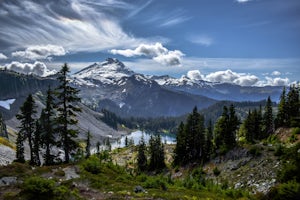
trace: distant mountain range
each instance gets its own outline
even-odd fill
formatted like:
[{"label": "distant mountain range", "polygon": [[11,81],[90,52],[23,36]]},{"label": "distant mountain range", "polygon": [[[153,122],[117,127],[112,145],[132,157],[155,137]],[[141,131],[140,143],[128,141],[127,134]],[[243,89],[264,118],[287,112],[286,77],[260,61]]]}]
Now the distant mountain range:
[{"label": "distant mountain range", "polygon": [[71,76],[71,80],[77,87],[81,89],[81,95],[84,103],[93,107],[98,110],[105,108],[114,112],[122,116],[141,116],[145,117],[168,116],[178,116],[190,112],[195,105],[200,109],[205,108],[221,100],[238,101],[258,101],[265,100],[269,95],[275,101],[277,101],[282,91],[282,87],[274,86],[257,87],[241,86],[235,84],[223,83],[216,83],[199,80],[193,80],[185,76],[178,78],[167,76],[149,76],[133,72],[117,59],[108,58],[107,60],[101,63],[95,63],[89,67],[85,68]]},{"label": "distant mountain range", "polygon": [[[234,84],[224,83],[214,83],[201,80],[193,80],[185,76],[178,78],[167,76],[149,76],[137,73],[126,67],[123,63],[116,59],[109,58],[103,62],[94,64],[85,68],[69,77],[71,83],[79,89],[82,102],[94,110],[99,111],[104,108],[109,110],[120,116],[127,117],[133,116],[138,117],[178,116],[190,112],[195,105],[200,109],[206,108],[221,100],[238,101],[259,101],[264,100],[270,95],[273,101],[277,101],[282,91],[282,87],[267,86],[263,87],[245,87]],[[26,95],[40,91],[44,91],[50,85],[55,86],[57,82],[54,76],[43,78],[31,75],[24,75],[3,70],[0,73],[0,100],[16,99],[16,101],[11,107],[12,110],[17,110],[21,104]],[[8,111],[0,107],[5,114]]]},{"label": "distant mountain range", "polygon": [[269,95],[274,101],[278,101],[280,95],[282,91],[282,86],[266,86],[262,87],[248,86],[241,86],[236,84],[226,83],[210,82],[202,80],[197,80],[191,79],[187,76],[183,76],[180,78],[175,78],[168,76],[151,76],[150,78],[166,88],[177,91],[183,91],[192,94],[200,95],[217,100],[238,101],[238,102],[243,101],[258,101],[266,99]]}]

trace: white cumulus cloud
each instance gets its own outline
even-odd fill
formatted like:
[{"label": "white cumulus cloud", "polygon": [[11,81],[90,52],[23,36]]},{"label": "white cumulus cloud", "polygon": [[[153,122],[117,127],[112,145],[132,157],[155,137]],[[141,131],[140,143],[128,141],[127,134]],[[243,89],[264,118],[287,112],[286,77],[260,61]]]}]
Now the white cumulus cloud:
[{"label": "white cumulus cloud", "polygon": [[211,73],[206,76],[205,75],[205,80],[212,82],[229,83],[234,83],[243,86],[252,86],[256,84],[259,80],[259,78],[254,75],[241,73],[237,73],[230,70],[225,70],[227,71],[219,71]]},{"label": "white cumulus cloud", "polygon": [[25,74],[34,74],[43,77],[55,74],[56,72],[57,74],[56,70],[49,70],[46,65],[42,62],[39,62],[37,61],[33,63],[23,63],[14,61],[9,64],[5,64],[7,65],[3,66],[10,70]]},{"label": "white cumulus cloud", "polygon": [[122,55],[126,57],[141,56],[146,56],[151,58],[155,61],[159,63],[164,65],[168,65],[172,66],[181,64],[181,60],[184,55],[181,51],[177,50],[171,51],[166,48],[160,43],[157,43],[153,44],[141,44],[137,47],[134,49],[128,49],[122,50],[112,49],[110,52],[113,54],[117,54]]},{"label": "white cumulus cloud", "polygon": [[206,76],[206,79],[211,82],[227,82],[231,83],[236,79],[240,77],[240,75],[236,73],[231,71],[232,70],[228,70],[224,71],[219,71],[211,73]]},{"label": "white cumulus cloud", "polygon": [[203,80],[205,78],[204,75],[203,76],[199,70],[191,70],[187,72],[187,77],[192,80]]},{"label": "white cumulus cloud", "polygon": [[23,51],[17,51],[12,53],[12,56],[30,60],[50,59],[51,59],[51,56],[62,56],[66,54],[66,53],[65,49],[61,46],[53,45],[47,44],[49,45],[37,45],[31,46],[27,48]]},{"label": "white cumulus cloud", "polygon": [[9,58],[8,57],[2,53],[0,53],[0,60],[4,60]]},{"label": "white cumulus cloud", "polygon": [[265,77],[266,81],[265,85],[276,86],[286,86],[290,84],[290,80],[287,78],[275,77],[277,78]]},{"label": "white cumulus cloud", "polygon": [[277,71],[273,71],[271,74],[271,75],[276,76],[280,76],[281,74],[281,72]]}]

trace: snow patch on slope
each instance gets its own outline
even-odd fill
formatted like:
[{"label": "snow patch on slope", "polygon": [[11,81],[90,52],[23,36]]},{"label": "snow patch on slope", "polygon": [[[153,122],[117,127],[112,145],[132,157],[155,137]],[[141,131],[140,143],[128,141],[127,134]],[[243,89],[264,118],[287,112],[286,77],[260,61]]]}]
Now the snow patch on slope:
[{"label": "snow patch on slope", "polygon": [[10,105],[14,103],[16,99],[7,99],[9,100],[0,101],[0,106],[8,110],[10,110]]}]

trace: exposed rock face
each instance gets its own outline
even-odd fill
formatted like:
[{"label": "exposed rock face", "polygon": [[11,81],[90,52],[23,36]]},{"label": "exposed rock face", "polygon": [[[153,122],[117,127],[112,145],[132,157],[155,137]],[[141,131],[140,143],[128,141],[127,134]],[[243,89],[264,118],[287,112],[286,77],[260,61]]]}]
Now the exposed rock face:
[{"label": "exposed rock face", "polygon": [[3,186],[7,186],[14,185],[18,183],[17,178],[18,177],[2,177],[0,180],[0,187]]},{"label": "exposed rock face", "polygon": [[[245,148],[236,148],[228,152],[226,155],[215,158],[211,163],[207,164],[204,168],[207,173],[209,177],[218,182],[218,180],[227,180],[232,187],[236,189],[244,188],[250,190],[253,194],[258,192],[266,194],[272,186],[274,186],[276,182],[276,173],[280,168],[281,164],[274,155],[274,152],[270,151],[268,146],[264,146],[260,144],[254,146],[262,153],[259,155],[255,155],[251,154],[249,150]],[[213,170],[216,166],[221,172],[218,177],[214,176]]]},{"label": "exposed rock face", "polygon": [[0,166],[4,165],[8,165],[8,164],[12,163],[15,158],[15,151],[12,149],[6,146],[0,144]]}]

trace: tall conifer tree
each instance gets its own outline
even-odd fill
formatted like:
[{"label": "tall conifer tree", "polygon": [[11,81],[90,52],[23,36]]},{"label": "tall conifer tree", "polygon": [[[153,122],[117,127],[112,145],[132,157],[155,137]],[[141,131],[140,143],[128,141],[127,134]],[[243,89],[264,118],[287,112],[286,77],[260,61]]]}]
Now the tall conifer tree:
[{"label": "tall conifer tree", "polygon": [[137,162],[138,170],[141,172],[146,170],[147,168],[147,158],[145,153],[146,151],[146,147],[143,135],[142,136],[142,137],[139,143],[138,148]]},{"label": "tall conifer tree", "polygon": [[41,127],[41,138],[42,144],[45,148],[44,160],[45,164],[45,165],[49,165],[54,164],[54,160],[55,156],[51,154],[51,150],[53,146],[56,146],[55,131],[55,125],[56,127],[55,120],[55,106],[53,92],[50,87],[49,87],[47,91],[46,103],[46,107],[42,110],[40,119]]},{"label": "tall conifer tree", "polygon": [[265,111],[263,117],[263,134],[264,138],[266,138],[272,134],[274,133],[274,122],[273,118],[272,103],[270,96],[269,96],[267,100],[266,106],[265,107]]},{"label": "tall conifer tree", "polygon": [[78,130],[71,127],[78,123],[76,116],[76,112],[80,112],[81,110],[77,105],[76,107],[76,102],[80,102],[80,98],[78,96],[79,90],[71,86],[67,77],[68,73],[70,72],[67,64],[65,63],[59,72],[58,80],[60,84],[59,85],[56,90],[57,97],[58,101],[57,106],[58,114],[57,121],[58,125],[58,129],[61,139],[61,146],[64,150],[65,156],[65,162],[69,164],[70,158],[70,153],[77,148],[77,144],[74,140],[78,134]]},{"label": "tall conifer tree", "polygon": [[[21,106],[20,110],[20,114],[17,114],[16,117],[20,122],[21,124],[19,128],[20,128],[20,130],[18,134],[19,140],[17,145],[21,147],[23,145],[19,144],[23,140],[28,139],[29,146],[30,152],[30,164],[35,164],[34,161],[33,142],[35,126],[35,121],[34,116],[36,113],[36,107],[35,102],[31,94],[30,94],[27,98],[23,105]],[[22,155],[18,155],[21,159]]]}]

